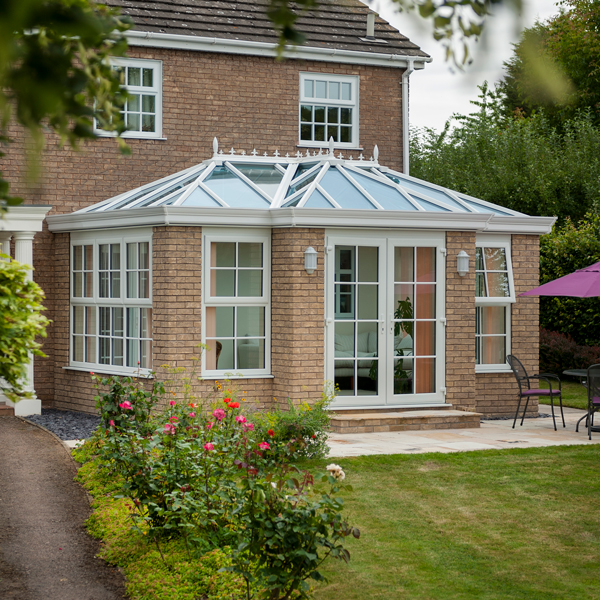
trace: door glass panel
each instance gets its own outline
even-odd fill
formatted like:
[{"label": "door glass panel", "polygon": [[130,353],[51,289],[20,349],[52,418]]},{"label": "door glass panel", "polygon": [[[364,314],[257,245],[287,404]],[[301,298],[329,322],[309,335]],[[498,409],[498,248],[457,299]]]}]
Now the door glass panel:
[{"label": "door glass panel", "polygon": [[416,319],[431,319],[435,318],[435,284],[429,285],[416,285],[417,294],[416,309]]},{"label": "door glass panel", "polygon": [[431,393],[435,392],[435,358],[415,358],[415,394],[426,393]]},{"label": "door glass panel", "polygon": [[355,347],[354,326],[354,322],[337,322],[335,325],[335,357],[354,358],[355,354]]},{"label": "door glass panel", "polygon": [[416,321],[415,352],[416,356],[430,356],[435,354],[435,321]]},{"label": "door glass panel", "polygon": [[395,249],[394,278],[396,282],[412,282],[414,279],[414,271],[413,256],[414,252],[413,248],[397,247]]},{"label": "door glass panel", "polygon": [[377,319],[378,305],[377,299],[378,287],[375,285],[358,285],[358,319]]},{"label": "door glass panel", "polygon": [[358,282],[378,282],[378,247],[359,247],[358,252]]},{"label": "door glass panel", "polygon": [[393,394],[398,395],[413,394],[413,358],[394,358],[393,385]]},{"label": "door glass panel", "polygon": [[355,290],[356,286],[352,284],[335,284],[336,319],[354,319]]},{"label": "door glass panel", "polygon": [[417,248],[417,281],[422,282],[435,282],[435,248]]}]

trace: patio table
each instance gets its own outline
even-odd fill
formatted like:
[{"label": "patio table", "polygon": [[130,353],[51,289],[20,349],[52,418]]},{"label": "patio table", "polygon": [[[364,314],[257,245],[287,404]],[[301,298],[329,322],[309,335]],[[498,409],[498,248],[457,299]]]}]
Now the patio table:
[{"label": "patio table", "polygon": [[[584,381],[587,377],[587,369],[569,369],[563,371],[563,375],[575,377],[579,378],[582,385],[587,388],[586,382]],[[585,415],[577,421],[576,428],[576,432],[578,432],[578,428],[581,421],[588,418],[587,411]],[[600,432],[600,427],[592,427],[592,431]]]}]

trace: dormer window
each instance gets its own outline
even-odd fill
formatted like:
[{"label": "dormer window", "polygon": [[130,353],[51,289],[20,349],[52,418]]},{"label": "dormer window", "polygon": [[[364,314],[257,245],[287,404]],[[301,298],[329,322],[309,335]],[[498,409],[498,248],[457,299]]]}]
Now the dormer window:
[{"label": "dormer window", "polygon": [[332,137],[336,147],[345,148],[358,148],[358,88],[359,78],[355,76],[341,76],[316,73],[300,73],[300,87],[299,126],[300,140],[299,145],[313,147],[325,147]]}]

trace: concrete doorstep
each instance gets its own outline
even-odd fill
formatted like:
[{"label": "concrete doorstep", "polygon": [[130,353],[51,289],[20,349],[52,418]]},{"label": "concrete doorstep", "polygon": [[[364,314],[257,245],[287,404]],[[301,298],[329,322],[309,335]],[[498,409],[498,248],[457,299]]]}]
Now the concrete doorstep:
[{"label": "concrete doorstep", "polygon": [[[566,427],[563,428],[559,409],[555,408],[556,420],[558,431],[554,431],[553,421],[551,417],[539,418],[526,418],[522,427],[519,419],[513,430],[513,419],[488,421],[482,416],[480,427],[468,428],[453,428],[437,430],[385,431],[366,433],[331,433],[328,440],[330,457],[348,457],[381,454],[412,454],[432,452],[454,452],[493,449],[524,448],[567,445],[600,444],[600,433],[592,433],[592,440],[589,441],[585,420],[581,422],[578,434],[575,430],[576,422],[587,413],[581,410],[564,408]],[[540,405],[540,413],[550,414],[550,406]]]}]

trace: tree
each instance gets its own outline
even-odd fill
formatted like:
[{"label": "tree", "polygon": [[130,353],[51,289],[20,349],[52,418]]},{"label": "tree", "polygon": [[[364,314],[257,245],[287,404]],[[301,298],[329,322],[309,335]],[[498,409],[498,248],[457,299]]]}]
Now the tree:
[{"label": "tree", "polygon": [[[130,25],[129,21],[117,15],[115,10],[94,4],[89,0],[4,0],[0,5],[0,142],[10,144],[6,129],[13,119],[29,133],[33,142],[32,158],[37,156],[43,147],[45,132],[51,131],[57,134],[63,143],[67,142],[76,147],[79,140],[93,137],[93,118],[104,129],[122,132],[125,128],[118,108],[123,106],[126,96],[122,88],[119,73],[111,68],[107,57],[124,55],[127,45],[123,33]],[[20,201],[10,197],[8,183],[0,174],[0,208]],[[123,151],[127,150],[121,139],[117,138]]]},{"label": "tree", "polygon": [[589,110],[595,124],[600,122],[600,3],[595,0],[563,0],[560,4],[561,12],[546,22],[536,24],[533,28],[525,30],[519,43],[515,44],[513,57],[505,63],[507,74],[499,86],[500,91],[505,95],[504,104],[509,113],[516,111],[529,116],[542,109],[552,124],[559,127],[582,110]]},{"label": "tree", "polygon": [[499,94],[492,92],[484,84],[478,101],[471,102],[479,109],[470,115],[454,117],[457,126],[450,130],[450,122],[442,133],[427,129],[415,132],[411,140],[411,175],[531,215],[558,216],[561,223],[568,217],[578,221],[590,210],[597,211],[600,206],[600,129],[594,126],[589,115],[583,114],[565,123],[562,133],[557,131],[541,113],[528,118],[505,118]]}]

